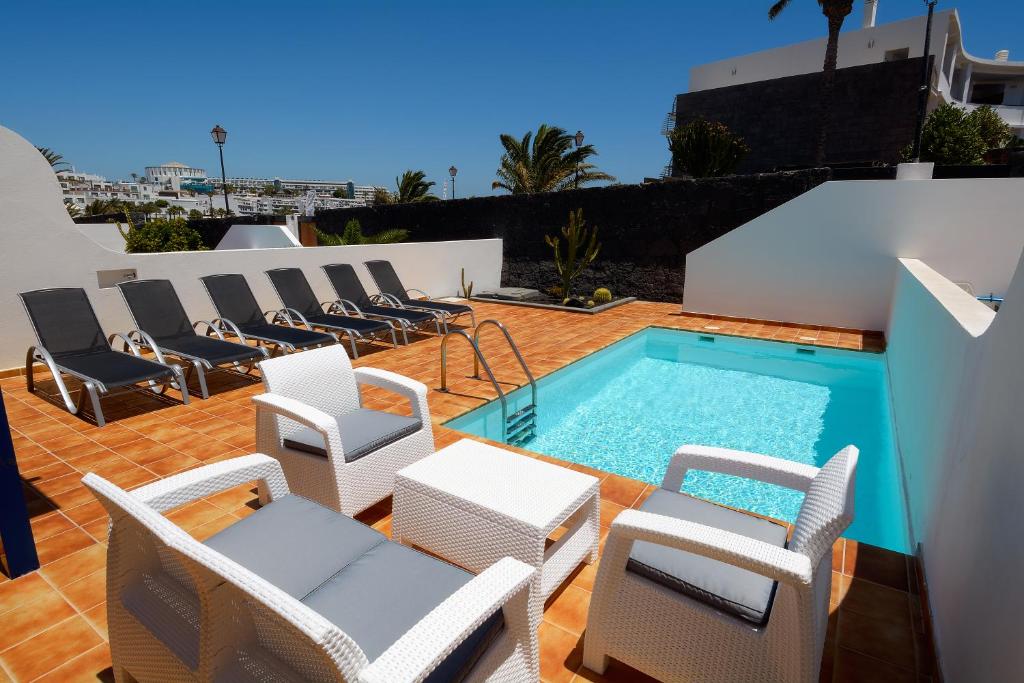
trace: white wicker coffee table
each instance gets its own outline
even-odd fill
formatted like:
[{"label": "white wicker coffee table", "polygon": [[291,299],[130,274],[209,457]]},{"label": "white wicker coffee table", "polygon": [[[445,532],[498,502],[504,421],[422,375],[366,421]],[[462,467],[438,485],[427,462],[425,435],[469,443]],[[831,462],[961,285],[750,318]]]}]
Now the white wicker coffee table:
[{"label": "white wicker coffee table", "polygon": [[[600,530],[599,509],[599,481],[594,477],[472,440],[464,439],[397,472],[394,489],[392,537],[400,542],[416,545],[475,572],[482,571],[507,555],[540,568],[539,590],[542,601],[582,562],[592,563],[597,560]],[[568,529],[558,540],[546,548],[548,537],[561,525]]]}]

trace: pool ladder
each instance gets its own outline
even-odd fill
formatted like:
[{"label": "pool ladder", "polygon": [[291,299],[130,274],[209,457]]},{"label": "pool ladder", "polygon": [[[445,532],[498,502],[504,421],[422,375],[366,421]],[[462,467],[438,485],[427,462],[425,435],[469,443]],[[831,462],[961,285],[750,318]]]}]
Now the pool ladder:
[{"label": "pool ladder", "polygon": [[[464,330],[449,330],[442,339],[441,348],[441,380],[440,391],[447,392],[447,343],[452,336],[462,336],[469,342],[474,354],[474,371],[473,378],[480,379],[480,368],[482,367],[495,390],[501,403],[502,425],[502,442],[520,447],[536,435],[536,417],[537,389],[536,382],[519,349],[505,326],[497,320],[487,319],[476,326],[472,336]],[[490,324],[501,331],[514,354],[531,387],[531,402],[526,406],[509,415],[507,396],[496,379],[479,345],[479,339],[482,329]]]}]

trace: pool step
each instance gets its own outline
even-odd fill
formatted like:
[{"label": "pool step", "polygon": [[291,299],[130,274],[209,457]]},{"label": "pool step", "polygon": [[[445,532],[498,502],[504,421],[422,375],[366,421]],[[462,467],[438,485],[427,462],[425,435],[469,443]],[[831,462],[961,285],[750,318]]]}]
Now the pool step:
[{"label": "pool step", "polygon": [[506,421],[506,443],[516,446],[520,446],[530,440],[535,435],[536,423],[536,407],[533,403],[517,411],[508,417]]}]

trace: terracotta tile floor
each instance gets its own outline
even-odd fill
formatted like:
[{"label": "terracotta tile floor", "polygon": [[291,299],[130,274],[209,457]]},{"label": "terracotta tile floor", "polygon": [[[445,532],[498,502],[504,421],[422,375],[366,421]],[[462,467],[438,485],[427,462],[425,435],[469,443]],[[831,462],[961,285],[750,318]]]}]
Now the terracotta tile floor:
[{"label": "terracotta tile floor", "polygon": [[[91,681],[110,678],[104,596],[106,516],[100,506],[78,481],[84,472],[94,471],[128,489],[197,466],[254,450],[254,412],[249,399],[262,388],[248,379],[219,374],[212,377],[213,398],[183,406],[174,400],[130,394],[103,402],[110,423],[102,429],[25,390],[23,377],[1,380],[42,569],[13,581],[0,573],[0,681]],[[888,680],[931,680],[934,660],[917,593],[913,558],[843,540],[834,550],[832,611],[821,681]],[[594,316],[490,304],[477,304],[478,319],[496,317],[507,324],[536,375],[541,376],[647,326],[652,325],[838,347],[879,351],[885,346],[880,334],[680,314],[676,305],[637,302]],[[489,384],[471,378],[471,357],[456,339],[449,351],[449,394],[438,393],[439,339],[424,335],[405,348],[369,350],[356,362],[396,371],[427,383],[438,449],[462,436],[439,424],[495,397]],[[642,681],[645,677],[617,663],[602,677],[580,666],[581,637],[597,567],[584,567],[549,600],[541,630],[542,679],[546,681]],[[201,540],[253,511],[253,489],[245,485],[173,511],[168,516]],[[638,505],[652,488],[643,483],[588,469],[602,479],[602,524],[606,527],[620,510]],[[483,342],[497,377],[519,382],[514,359],[492,330]],[[387,533],[391,524],[389,500],[359,516],[363,521]],[[374,389],[363,394],[367,407],[402,411],[402,400]],[[544,457],[565,467],[585,468]],[[52,390],[52,382],[42,381],[42,390]]]}]

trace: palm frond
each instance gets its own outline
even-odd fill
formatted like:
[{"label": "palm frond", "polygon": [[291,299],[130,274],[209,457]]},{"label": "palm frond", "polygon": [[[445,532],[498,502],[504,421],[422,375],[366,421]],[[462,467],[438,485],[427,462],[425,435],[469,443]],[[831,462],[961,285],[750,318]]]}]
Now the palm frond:
[{"label": "palm frond", "polygon": [[791,0],[778,0],[769,8],[768,15],[769,20],[775,20],[787,7],[790,4]]}]

